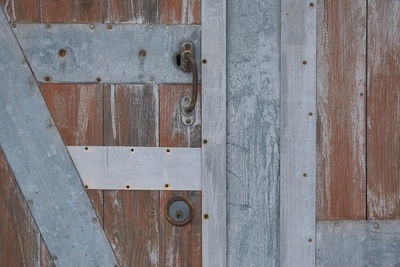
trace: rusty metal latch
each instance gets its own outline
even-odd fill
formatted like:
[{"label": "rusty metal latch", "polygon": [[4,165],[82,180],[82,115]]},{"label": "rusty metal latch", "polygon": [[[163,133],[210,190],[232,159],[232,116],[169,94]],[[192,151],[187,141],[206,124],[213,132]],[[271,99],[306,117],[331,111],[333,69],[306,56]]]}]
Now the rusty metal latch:
[{"label": "rusty metal latch", "polygon": [[176,57],[176,63],[183,71],[188,72],[192,72],[193,81],[192,82],[192,94],[190,98],[191,100],[189,105],[184,107],[184,114],[189,115],[194,111],[197,100],[198,88],[198,75],[197,66],[195,60],[194,47],[191,42],[185,42],[181,45],[179,54]]}]

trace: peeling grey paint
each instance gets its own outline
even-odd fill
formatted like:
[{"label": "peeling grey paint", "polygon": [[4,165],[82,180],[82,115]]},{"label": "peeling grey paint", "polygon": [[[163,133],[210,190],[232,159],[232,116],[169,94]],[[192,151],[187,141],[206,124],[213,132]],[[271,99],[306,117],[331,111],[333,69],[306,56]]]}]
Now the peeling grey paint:
[{"label": "peeling grey paint", "polygon": [[228,248],[227,254],[228,266],[279,266],[279,146],[280,74],[280,0],[250,0],[246,1],[236,0],[229,0],[228,5],[228,37],[227,41],[228,51],[227,62],[228,70],[227,87],[227,198]]}]

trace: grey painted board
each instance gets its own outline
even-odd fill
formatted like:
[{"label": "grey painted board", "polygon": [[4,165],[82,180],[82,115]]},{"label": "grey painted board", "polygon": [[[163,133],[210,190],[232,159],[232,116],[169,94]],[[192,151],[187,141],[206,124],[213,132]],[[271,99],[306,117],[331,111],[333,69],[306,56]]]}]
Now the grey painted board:
[{"label": "grey painted board", "polygon": [[91,146],[87,147],[77,146],[68,146],[67,148],[79,174],[83,183],[91,189],[127,189],[127,184],[131,190],[165,190],[165,184],[169,185],[168,190],[201,190],[201,149],[195,148],[174,148],[152,147],[135,147],[113,146]]},{"label": "grey painted board", "polygon": [[389,267],[400,266],[400,220],[395,221],[317,221],[317,266],[325,267],[335,267],[350,266],[354,267],[375,266],[382,266]]},{"label": "grey painted board", "polygon": [[207,60],[207,64],[202,65],[203,80],[202,87],[202,137],[208,141],[202,148],[202,206],[203,214],[208,214],[209,218],[203,220],[202,227],[202,262],[204,267],[226,267],[226,0],[202,0],[202,57]]},{"label": "grey painted board", "polygon": [[300,0],[282,0],[281,9],[281,129],[280,141],[281,151],[280,172],[281,176],[280,191],[280,260],[281,266],[315,266],[315,238],[316,150],[316,23],[316,5],[310,6],[308,1]]},{"label": "grey painted board", "polygon": [[59,266],[115,266],[117,262],[99,221],[66,149],[43,99],[40,91],[6,18],[2,8],[0,14],[0,144],[12,169],[36,223],[52,255],[56,258],[55,263]]},{"label": "grey painted board", "polygon": [[279,137],[280,53],[280,0],[232,0],[227,3],[228,7],[227,38],[227,162],[227,189],[228,249],[227,254],[228,266],[247,266],[251,267],[268,266],[279,266]]},{"label": "grey painted board", "polygon": [[[88,24],[53,24],[48,29],[45,24],[18,24],[14,30],[37,79],[42,82],[48,75],[54,83],[75,82],[79,83],[88,82],[95,82],[98,77],[105,83],[191,83],[191,73],[186,73],[176,66],[174,56],[178,53],[181,43],[185,41],[191,41],[195,44],[197,62],[200,63],[200,25],[152,25],[130,24],[114,24],[111,30],[104,24],[96,24],[92,30]],[[66,49],[66,54],[63,58],[59,54],[60,49]],[[146,50],[146,56],[142,57],[138,54],[142,50]]]}]

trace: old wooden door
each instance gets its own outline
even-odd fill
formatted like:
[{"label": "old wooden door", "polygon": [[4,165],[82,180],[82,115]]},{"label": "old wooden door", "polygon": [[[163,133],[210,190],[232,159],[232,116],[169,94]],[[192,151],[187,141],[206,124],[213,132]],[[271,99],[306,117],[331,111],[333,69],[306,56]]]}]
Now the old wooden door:
[{"label": "old wooden door", "polygon": [[[3,51],[0,61],[1,132],[0,171],[0,266],[106,266],[110,265],[133,266],[225,266],[225,2],[221,0],[156,0],[142,1],[108,0],[78,1],[56,0],[0,0],[3,9],[0,13],[0,43]],[[185,59],[176,57],[185,41],[192,42],[199,75],[197,92],[192,91],[192,72],[185,72],[178,66]],[[84,206],[86,194],[81,194],[79,186],[85,189],[97,216],[88,221],[91,206]],[[188,114],[184,111],[194,94],[198,96],[194,111]],[[171,220],[181,221],[190,215],[191,219],[184,225],[174,225]],[[58,132],[71,158],[61,149]],[[73,180],[75,166],[82,183]],[[64,161],[70,173],[61,167]],[[113,253],[107,252],[107,241]],[[102,227],[92,229],[98,222]],[[95,237],[104,234],[106,239]],[[64,214],[78,215],[68,217]]]}]

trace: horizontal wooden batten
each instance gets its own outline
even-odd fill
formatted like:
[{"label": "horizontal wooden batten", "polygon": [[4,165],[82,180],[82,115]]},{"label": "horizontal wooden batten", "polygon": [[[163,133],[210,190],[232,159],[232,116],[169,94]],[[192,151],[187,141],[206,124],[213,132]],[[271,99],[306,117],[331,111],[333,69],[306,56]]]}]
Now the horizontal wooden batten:
[{"label": "horizontal wooden batten", "polygon": [[399,266],[400,262],[400,225],[399,221],[392,221],[386,220],[384,221],[318,221],[316,229],[317,233],[317,239],[316,260],[317,266],[388,266]]},{"label": "horizontal wooden batten", "polygon": [[116,190],[120,189],[141,190],[201,190],[201,149],[197,148],[179,148],[145,147],[105,146],[91,146],[87,147],[77,146],[68,146],[67,148],[83,182],[89,189],[109,189]]},{"label": "horizontal wooden batten", "polygon": [[16,24],[14,30],[26,57],[36,77],[39,82],[70,83],[88,83],[92,82],[113,83],[192,83],[192,75],[181,70],[176,64],[174,59],[179,50],[181,44],[186,41],[193,42],[195,49],[196,62],[200,65],[200,39],[201,25],[151,25],[129,24],[115,24],[111,25],[101,24]]}]

